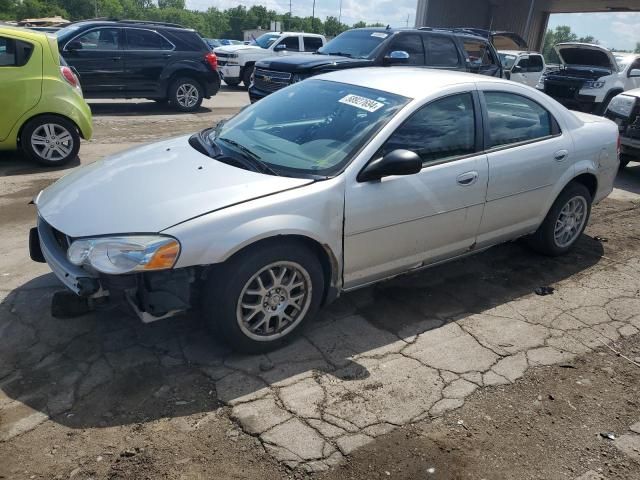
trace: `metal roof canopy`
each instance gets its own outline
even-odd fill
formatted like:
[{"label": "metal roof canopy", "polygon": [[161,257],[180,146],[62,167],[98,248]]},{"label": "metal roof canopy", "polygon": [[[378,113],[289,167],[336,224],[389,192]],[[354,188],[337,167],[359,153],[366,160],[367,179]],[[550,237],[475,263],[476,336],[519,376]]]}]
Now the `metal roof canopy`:
[{"label": "metal roof canopy", "polygon": [[418,0],[416,19],[416,26],[449,27],[471,27],[488,29],[514,31],[526,39],[532,49],[540,50],[545,35],[550,14],[557,13],[618,12],[640,11],[640,0]]}]

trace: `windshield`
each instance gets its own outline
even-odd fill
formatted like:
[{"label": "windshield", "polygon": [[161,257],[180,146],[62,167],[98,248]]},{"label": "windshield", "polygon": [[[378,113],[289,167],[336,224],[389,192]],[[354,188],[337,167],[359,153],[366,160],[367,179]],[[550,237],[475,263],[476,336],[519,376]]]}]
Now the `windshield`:
[{"label": "windshield", "polygon": [[499,57],[500,57],[503,68],[509,70],[512,68],[518,56],[510,54],[499,53]]},{"label": "windshield", "polygon": [[267,49],[280,37],[280,34],[274,33],[266,33],[255,39],[253,43],[258,46],[262,48]]},{"label": "windshield", "polygon": [[369,58],[383,41],[391,35],[383,31],[359,30],[350,30],[339,35],[317,51],[318,53],[328,55],[338,55],[356,58]]},{"label": "windshield", "polygon": [[615,55],[615,59],[617,64],[618,65],[620,70],[623,70],[630,64],[634,57],[633,56],[625,55]]},{"label": "windshield", "polygon": [[209,132],[209,142],[234,146],[255,157],[279,174],[293,176],[328,176],[337,172],[351,160],[353,154],[404,106],[410,99],[382,91],[334,82],[310,79],[295,84],[270,95],[244,110],[220,127]]}]

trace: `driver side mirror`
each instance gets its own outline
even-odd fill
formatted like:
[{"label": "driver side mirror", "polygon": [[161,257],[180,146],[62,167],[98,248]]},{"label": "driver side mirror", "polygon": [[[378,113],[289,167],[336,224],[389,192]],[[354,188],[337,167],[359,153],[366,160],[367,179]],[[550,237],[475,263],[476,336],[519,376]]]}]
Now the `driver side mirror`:
[{"label": "driver side mirror", "polygon": [[640,77],[640,69],[635,68],[637,69],[632,69],[629,73],[629,77]]},{"label": "driver side mirror", "polygon": [[66,46],[65,50],[70,51],[72,51],[81,50],[83,47],[82,43],[79,41],[72,41]]},{"label": "driver side mirror", "polygon": [[401,64],[408,63],[410,56],[406,51],[391,51],[388,55],[384,57],[384,62],[391,65],[396,64]]},{"label": "driver side mirror", "polygon": [[514,66],[511,71],[513,73],[523,73],[523,68],[521,66],[517,65],[518,66]]},{"label": "driver side mirror", "polygon": [[283,51],[287,49],[286,45],[285,45],[281,43],[281,44],[276,45],[273,50],[276,51]]},{"label": "driver side mirror", "polygon": [[358,182],[364,182],[375,181],[387,176],[403,176],[415,174],[422,170],[422,160],[419,155],[412,151],[402,149],[398,149],[390,152],[384,156],[371,161],[359,174],[357,178]]}]

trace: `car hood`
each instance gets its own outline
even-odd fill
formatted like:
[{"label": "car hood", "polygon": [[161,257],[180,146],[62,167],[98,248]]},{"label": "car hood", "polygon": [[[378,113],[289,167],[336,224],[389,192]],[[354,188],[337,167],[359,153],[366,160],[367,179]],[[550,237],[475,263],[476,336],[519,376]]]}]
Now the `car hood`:
[{"label": "car hood", "polygon": [[317,69],[327,70],[371,66],[374,61],[366,59],[357,59],[341,56],[315,54],[311,55],[300,55],[272,57],[258,61],[256,67],[293,73]]},{"label": "car hood", "polygon": [[565,65],[573,65],[589,66],[608,69],[612,72],[618,72],[618,66],[614,56],[611,51],[603,47],[596,45],[576,43],[564,43],[559,44],[554,47],[561,61]]},{"label": "car hood", "polygon": [[252,45],[227,45],[225,46],[221,46],[214,49],[214,53],[227,53],[225,54],[237,53],[241,51],[257,51],[266,52],[266,50],[258,46]]},{"label": "car hood", "polygon": [[215,210],[311,183],[313,180],[274,176],[250,171],[228,165],[198,152],[188,143],[189,135],[140,147],[104,159],[78,169],[65,176],[43,191],[36,199],[39,214],[53,227],[72,237],[80,237],[111,234],[159,232],[174,225]]}]

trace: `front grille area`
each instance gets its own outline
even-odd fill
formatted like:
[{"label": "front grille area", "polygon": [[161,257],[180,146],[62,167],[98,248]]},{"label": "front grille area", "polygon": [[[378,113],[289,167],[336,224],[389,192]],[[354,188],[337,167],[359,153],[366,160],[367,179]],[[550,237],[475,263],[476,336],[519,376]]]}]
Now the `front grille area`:
[{"label": "front grille area", "polygon": [[281,72],[256,68],[254,72],[254,85],[257,89],[273,92],[290,85],[291,74],[286,72]]},{"label": "front grille area", "polygon": [[560,98],[574,99],[577,95],[580,90],[580,87],[572,84],[564,84],[554,83],[547,80],[545,84],[545,93],[553,97]]},{"label": "front grille area", "polygon": [[71,239],[66,235],[58,230],[50,226],[53,235],[57,243],[65,254],[71,243]]}]

